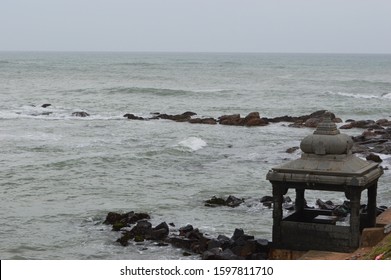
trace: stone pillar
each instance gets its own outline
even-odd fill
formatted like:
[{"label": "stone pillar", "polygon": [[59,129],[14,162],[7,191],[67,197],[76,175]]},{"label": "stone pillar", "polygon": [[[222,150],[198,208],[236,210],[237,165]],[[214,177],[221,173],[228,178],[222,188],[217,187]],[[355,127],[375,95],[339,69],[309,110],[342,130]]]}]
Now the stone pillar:
[{"label": "stone pillar", "polygon": [[376,200],[377,194],[377,181],[376,183],[368,188],[367,192],[368,196],[367,211],[367,222],[366,227],[375,227],[376,225],[376,212],[377,204]]},{"label": "stone pillar", "polygon": [[351,237],[350,239],[351,247],[357,247],[359,246],[360,236],[360,205],[361,191],[353,187],[352,187],[349,195],[351,210],[350,219],[350,223]]},{"label": "stone pillar", "polygon": [[282,187],[276,184],[273,184],[273,234],[272,232],[273,243],[277,244],[281,243],[282,240],[281,235],[281,223],[283,215],[283,210],[282,206],[283,202],[283,198],[284,192]]},{"label": "stone pillar", "polygon": [[305,205],[305,189],[296,189],[295,209],[295,211],[300,215],[302,215]]}]

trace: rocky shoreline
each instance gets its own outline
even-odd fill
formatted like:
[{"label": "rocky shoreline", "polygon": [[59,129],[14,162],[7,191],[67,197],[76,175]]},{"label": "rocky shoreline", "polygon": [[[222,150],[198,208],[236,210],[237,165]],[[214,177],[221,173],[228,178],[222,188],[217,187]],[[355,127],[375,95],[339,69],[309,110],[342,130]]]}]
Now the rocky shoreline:
[{"label": "rocky shoreline", "polygon": [[[150,221],[151,217],[148,213],[139,213],[133,211],[124,213],[109,212],[106,217],[104,224],[111,225],[112,231],[116,231],[121,232],[121,236],[115,241],[123,246],[127,246],[131,243],[136,244],[141,244],[146,241],[151,241],[156,246],[174,246],[183,250],[183,256],[197,255],[204,260],[242,260],[269,259],[269,252],[273,245],[268,239],[259,238],[246,234],[242,228],[236,228],[231,237],[224,235],[219,235],[216,237],[209,236],[190,224],[177,228],[174,223],[162,222],[154,227]],[[330,210],[342,222],[350,212],[350,208],[349,201],[345,201],[341,206],[329,201],[323,201],[319,198],[316,202],[316,208]],[[210,199],[205,201],[205,207],[237,207],[244,203],[246,199],[240,199],[231,195],[226,198],[219,198],[214,196]],[[288,196],[284,198],[283,208],[289,213],[294,211],[295,207],[294,203]],[[273,208],[273,198],[270,196],[265,196],[258,200],[265,208]],[[377,215],[383,213],[388,207],[380,205],[377,209]],[[367,210],[365,203],[360,209],[360,214],[365,215]]]}]

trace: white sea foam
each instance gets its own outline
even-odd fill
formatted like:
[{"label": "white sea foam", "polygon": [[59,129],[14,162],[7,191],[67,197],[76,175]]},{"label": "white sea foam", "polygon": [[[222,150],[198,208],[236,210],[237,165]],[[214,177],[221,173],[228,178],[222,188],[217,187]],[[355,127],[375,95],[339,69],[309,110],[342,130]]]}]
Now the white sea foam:
[{"label": "white sea foam", "polygon": [[190,137],[183,140],[178,143],[179,147],[180,146],[191,149],[192,151],[196,151],[201,149],[207,146],[207,144],[203,139],[196,137]]},{"label": "white sea foam", "polygon": [[384,93],[381,97],[381,98],[390,99],[391,99],[391,92],[389,93]]},{"label": "white sea foam", "polygon": [[358,94],[342,92],[337,92],[327,91],[326,94],[342,96],[347,97],[357,98],[368,99],[376,99],[380,98],[380,96],[374,95]]}]

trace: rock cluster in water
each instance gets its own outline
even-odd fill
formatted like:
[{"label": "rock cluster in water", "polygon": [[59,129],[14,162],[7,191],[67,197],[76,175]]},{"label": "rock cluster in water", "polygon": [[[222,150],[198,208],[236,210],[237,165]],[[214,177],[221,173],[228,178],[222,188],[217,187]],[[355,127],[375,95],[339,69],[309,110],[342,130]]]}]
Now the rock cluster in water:
[{"label": "rock cluster in water", "polygon": [[[287,126],[296,128],[306,127],[315,128],[323,119],[326,115],[330,116],[333,122],[342,124],[342,120],[333,113],[323,110],[319,110],[310,114],[295,117],[287,115],[273,118],[261,117],[259,112],[252,112],[243,117],[239,114],[223,115],[217,118],[209,117],[198,117],[197,113],[189,111],[179,114],[151,113],[151,117],[145,118],[129,113],[123,115],[126,119],[143,121],[150,120],[171,120],[177,122],[185,122],[193,124],[223,125],[253,127],[260,126],[265,126],[271,123],[286,122],[291,123]],[[372,120],[356,120],[348,119],[345,124],[339,127],[339,129],[366,129],[361,135],[352,137],[354,142],[353,153],[360,153],[367,157],[367,159],[377,162],[383,161],[377,154],[391,154],[391,120],[385,119],[380,119],[376,121]],[[83,118],[91,115],[84,111],[77,111],[70,114],[74,117],[79,117]],[[293,147],[286,150],[287,153],[292,153],[300,148]],[[49,103],[41,104],[41,107],[46,108],[53,105]],[[49,115],[53,112],[44,112],[36,115]]]},{"label": "rock cluster in water", "polygon": [[185,256],[194,253],[201,255],[202,259],[207,260],[230,260],[261,259],[268,259],[269,243],[267,239],[256,239],[252,236],[244,233],[243,229],[235,229],[231,238],[221,234],[216,238],[212,238],[207,236],[191,225],[187,225],[176,230],[170,231],[170,227],[175,228],[175,225],[171,223],[169,226],[165,221],[154,227],[149,221],[150,217],[147,213],[136,213],[132,211],[124,214],[113,212],[108,213],[104,223],[112,226],[112,231],[122,231],[122,236],[116,241],[123,246],[127,246],[130,241],[138,243],[147,240],[156,241],[158,246],[163,246],[172,245],[186,250]]},{"label": "rock cluster in water", "polygon": [[[293,127],[316,127],[318,123],[322,121],[327,111],[325,110],[319,110],[309,115],[305,115],[297,117],[286,116],[271,118],[261,117],[259,112],[252,112],[243,117],[239,114],[222,115],[216,119],[211,117],[204,118],[202,117],[194,117],[198,114],[188,111],[181,114],[170,115],[168,114],[153,113],[153,116],[149,118],[145,118],[129,113],[125,114],[123,117],[133,120],[151,120],[164,119],[179,122],[188,122],[194,124],[209,124],[213,125],[216,124],[238,126],[245,126],[249,127],[256,126],[264,126],[270,123],[283,122],[291,122]],[[342,122],[341,118],[336,118],[335,114],[331,113],[332,120],[335,122]]]}]

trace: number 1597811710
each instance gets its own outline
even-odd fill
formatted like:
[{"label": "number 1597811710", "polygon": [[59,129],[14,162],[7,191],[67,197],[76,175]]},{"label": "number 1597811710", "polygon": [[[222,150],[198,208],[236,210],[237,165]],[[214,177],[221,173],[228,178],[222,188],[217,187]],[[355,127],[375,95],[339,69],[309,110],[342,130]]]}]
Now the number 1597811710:
[{"label": "number 1597811710", "polygon": [[214,267],[214,275],[220,275],[218,276],[227,275],[247,275],[245,276],[258,275],[269,276],[273,275],[273,268],[271,267],[250,267],[229,266],[225,267]]}]

